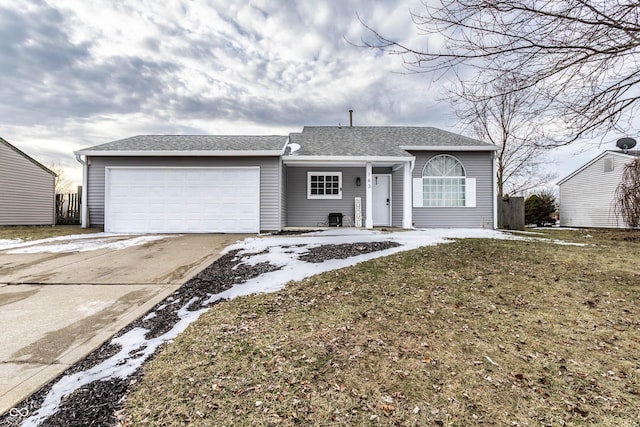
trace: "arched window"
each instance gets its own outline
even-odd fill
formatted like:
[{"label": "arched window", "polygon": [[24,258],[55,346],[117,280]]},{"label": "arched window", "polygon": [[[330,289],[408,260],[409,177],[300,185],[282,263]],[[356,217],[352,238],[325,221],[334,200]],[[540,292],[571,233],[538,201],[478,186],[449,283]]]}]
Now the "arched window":
[{"label": "arched window", "polygon": [[429,160],[425,165],[422,173],[423,181],[423,206],[428,207],[458,207],[465,206],[465,193],[466,175],[465,170],[461,162],[456,158],[450,155],[437,155]]}]

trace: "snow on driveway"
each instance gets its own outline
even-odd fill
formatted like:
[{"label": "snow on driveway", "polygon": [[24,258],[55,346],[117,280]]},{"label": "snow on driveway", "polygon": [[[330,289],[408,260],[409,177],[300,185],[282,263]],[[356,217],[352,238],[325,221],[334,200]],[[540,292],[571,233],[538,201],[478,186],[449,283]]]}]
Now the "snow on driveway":
[{"label": "snow on driveway", "polygon": [[70,252],[80,252],[93,251],[102,249],[115,250],[123,249],[134,246],[142,245],[149,242],[175,236],[177,235],[133,235],[105,233],[72,235],[29,241],[24,241],[20,239],[0,240],[0,251],[5,251],[9,254],[65,253]]},{"label": "snow on driveway", "polygon": [[[437,229],[390,232],[355,229],[336,229],[298,235],[270,236],[249,238],[227,247],[222,254],[239,249],[238,256],[243,264],[254,265],[267,262],[282,268],[265,274],[237,285],[226,291],[210,296],[206,304],[222,299],[262,292],[272,292],[283,288],[289,281],[298,280],[320,273],[357,264],[364,261],[423,246],[445,243],[454,238],[520,239],[512,235],[492,230],[456,229]],[[177,313],[178,320],[168,332],[154,338],[146,339],[147,329],[138,326],[112,340],[112,344],[121,345],[118,353],[90,369],[63,377],[54,384],[39,409],[23,422],[22,426],[37,426],[57,411],[62,400],[81,387],[94,381],[104,381],[115,378],[127,379],[164,343],[175,338],[209,308],[189,312],[189,307],[195,303],[194,299],[182,304]],[[397,242],[401,246],[344,259],[333,259],[318,263],[308,263],[298,258],[310,249],[325,245],[383,241]],[[153,317],[153,312],[146,317]]]}]

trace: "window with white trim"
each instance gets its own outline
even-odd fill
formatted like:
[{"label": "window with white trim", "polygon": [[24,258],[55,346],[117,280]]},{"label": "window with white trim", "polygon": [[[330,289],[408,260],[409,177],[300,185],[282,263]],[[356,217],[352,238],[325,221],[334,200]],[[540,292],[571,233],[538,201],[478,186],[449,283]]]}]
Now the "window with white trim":
[{"label": "window with white trim", "polygon": [[462,163],[456,158],[450,155],[443,154],[433,157],[425,164],[422,175],[423,183],[423,197],[422,199],[424,207],[465,207],[466,183],[466,174]]},{"label": "window with white trim", "polygon": [[342,172],[307,172],[307,195],[308,199],[342,199]]}]

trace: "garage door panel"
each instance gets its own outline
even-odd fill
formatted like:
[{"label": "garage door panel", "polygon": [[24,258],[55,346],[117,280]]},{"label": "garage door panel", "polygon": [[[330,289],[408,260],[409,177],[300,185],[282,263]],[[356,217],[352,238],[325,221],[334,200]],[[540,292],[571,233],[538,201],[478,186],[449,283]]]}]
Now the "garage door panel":
[{"label": "garage door panel", "polygon": [[105,230],[112,232],[241,232],[254,233],[259,232],[260,171],[258,167],[180,168],[123,168],[107,168],[107,178]]}]

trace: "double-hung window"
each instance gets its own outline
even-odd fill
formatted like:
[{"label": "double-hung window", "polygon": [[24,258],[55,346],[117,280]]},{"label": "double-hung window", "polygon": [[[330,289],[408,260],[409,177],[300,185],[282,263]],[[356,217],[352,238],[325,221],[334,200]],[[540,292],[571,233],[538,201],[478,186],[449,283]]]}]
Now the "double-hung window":
[{"label": "double-hung window", "polygon": [[307,172],[307,199],[342,199],[342,172]]}]

